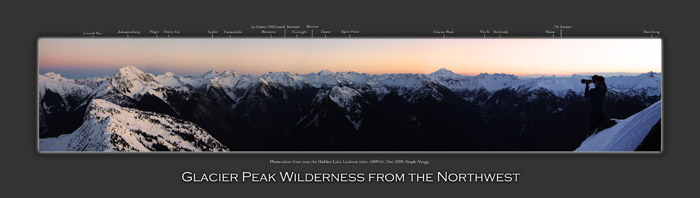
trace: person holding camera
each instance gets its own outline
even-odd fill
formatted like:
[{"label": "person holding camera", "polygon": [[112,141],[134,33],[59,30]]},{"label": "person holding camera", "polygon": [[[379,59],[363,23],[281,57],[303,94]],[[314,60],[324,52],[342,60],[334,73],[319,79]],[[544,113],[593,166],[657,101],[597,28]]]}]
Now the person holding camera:
[{"label": "person holding camera", "polygon": [[[601,130],[602,124],[606,121],[607,117],[605,109],[605,102],[607,91],[607,86],[605,83],[605,78],[601,76],[595,75],[590,79],[582,79],[581,82],[586,84],[584,96],[589,103],[591,108],[590,115],[589,125],[591,133],[596,133]],[[589,84],[591,83],[595,84],[595,88],[589,90]]]}]

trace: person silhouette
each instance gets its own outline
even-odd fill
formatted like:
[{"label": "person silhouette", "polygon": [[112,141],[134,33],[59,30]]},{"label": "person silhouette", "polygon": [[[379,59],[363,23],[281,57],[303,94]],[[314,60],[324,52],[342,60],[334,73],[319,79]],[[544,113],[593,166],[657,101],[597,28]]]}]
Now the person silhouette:
[{"label": "person silhouette", "polygon": [[[607,86],[605,82],[605,78],[598,75],[593,75],[591,81],[586,82],[585,92],[584,96],[590,104],[590,116],[589,125],[591,133],[596,133],[601,130],[602,125],[606,121],[607,117],[605,109],[605,103],[607,92]],[[589,85],[591,82],[595,84],[595,88],[589,90]]]}]

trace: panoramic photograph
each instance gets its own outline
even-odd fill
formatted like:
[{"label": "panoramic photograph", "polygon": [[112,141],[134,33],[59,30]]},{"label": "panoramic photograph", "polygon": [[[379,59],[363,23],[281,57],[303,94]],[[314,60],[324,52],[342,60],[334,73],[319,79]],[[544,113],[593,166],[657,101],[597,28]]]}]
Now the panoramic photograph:
[{"label": "panoramic photograph", "polygon": [[371,152],[579,152],[662,151],[662,39],[589,38],[585,39],[485,39],[371,38],[300,39],[94,38],[58,38],[44,37],[37,40],[38,151],[43,152],[287,152],[331,152],[346,151]]}]

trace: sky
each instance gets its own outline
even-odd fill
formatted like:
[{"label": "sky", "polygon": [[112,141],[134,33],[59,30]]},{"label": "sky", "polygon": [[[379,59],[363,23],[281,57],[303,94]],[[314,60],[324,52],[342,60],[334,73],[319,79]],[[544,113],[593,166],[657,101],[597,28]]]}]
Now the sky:
[{"label": "sky", "polygon": [[560,76],[584,73],[630,73],[661,72],[662,58],[662,39],[473,39],[415,38],[409,39],[380,38],[366,39],[357,38],[311,39],[220,39],[186,38],[170,39],[161,38],[143,39],[93,38],[41,38],[38,42],[38,60],[40,73],[50,71],[76,77],[100,77],[110,75],[120,67],[132,65],[148,72],[157,73],[171,72],[180,75],[199,75],[211,70],[221,71],[233,70],[246,74],[259,75],[270,72],[310,73],[325,70],[336,72],[350,71],[373,74],[388,73],[431,73],[444,67],[458,74],[473,75],[481,73],[504,73],[525,76],[554,75]]}]

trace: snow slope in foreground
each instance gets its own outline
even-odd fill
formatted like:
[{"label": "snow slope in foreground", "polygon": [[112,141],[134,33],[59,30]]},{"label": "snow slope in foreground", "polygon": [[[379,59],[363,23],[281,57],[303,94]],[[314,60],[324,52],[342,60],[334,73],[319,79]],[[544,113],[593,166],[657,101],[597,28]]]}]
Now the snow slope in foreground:
[{"label": "snow slope in foreground", "polygon": [[631,116],[624,120],[620,120],[616,125],[600,132],[587,138],[575,151],[634,151],[645,138],[654,125],[661,119],[661,101],[658,101],[645,109]]},{"label": "snow slope in foreground", "polygon": [[39,145],[41,151],[227,151],[228,149],[201,128],[192,123],[161,114],[122,107],[101,99],[93,99],[89,106],[84,123],[74,132],[56,137],[40,139]]}]

